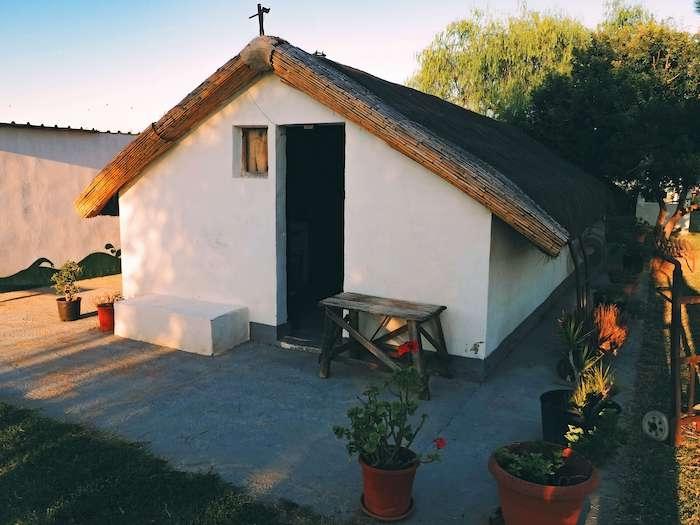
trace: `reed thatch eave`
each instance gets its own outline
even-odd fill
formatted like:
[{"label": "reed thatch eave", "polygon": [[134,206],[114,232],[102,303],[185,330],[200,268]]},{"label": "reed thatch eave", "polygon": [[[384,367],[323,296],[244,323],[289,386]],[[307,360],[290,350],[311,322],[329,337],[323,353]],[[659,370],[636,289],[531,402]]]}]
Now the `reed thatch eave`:
[{"label": "reed thatch eave", "polygon": [[[521,157],[547,157],[542,161],[551,164],[556,156],[490,120],[424,94],[399,86],[306,52],[276,37],[259,37],[251,42],[242,52],[224,65],[157,122],[151,125],[102,169],[76,202],[77,212],[84,217],[96,216],[113,195],[135,178],[153,161],[171,148],[186,134],[265,73],[272,72],[284,82],[308,95],[383,140],[391,147],[420,164],[486,207],[548,255],[556,256],[571,237],[569,230],[537,201],[544,194],[536,186],[527,192],[506,173],[470,150],[470,143],[451,131],[461,126],[464,132],[471,124],[484,127],[511,144],[502,146],[513,149],[513,140],[523,144]],[[564,178],[559,180],[548,171],[547,176],[556,191],[570,187],[579,175],[570,165],[562,163],[556,167]],[[453,119],[452,126],[444,134],[430,121],[432,113],[442,113],[434,118],[444,119],[447,112]],[[575,215],[567,222],[571,227],[579,219],[587,221],[598,212]],[[575,187],[577,192],[588,191],[588,182]],[[414,107],[409,107],[398,98],[411,98]],[[551,206],[552,200],[548,195],[544,202]]]}]

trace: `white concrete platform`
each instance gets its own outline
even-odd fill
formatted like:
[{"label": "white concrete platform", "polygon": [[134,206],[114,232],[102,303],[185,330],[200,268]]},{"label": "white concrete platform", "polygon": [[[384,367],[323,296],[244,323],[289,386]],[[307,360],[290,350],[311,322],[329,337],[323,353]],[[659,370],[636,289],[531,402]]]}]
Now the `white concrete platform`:
[{"label": "white concrete platform", "polygon": [[217,355],[249,340],[249,319],[248,308],[241,306],[207,302],[171,296],[153,294],[135,297],[115,303],[115,335],[207,356]]}]

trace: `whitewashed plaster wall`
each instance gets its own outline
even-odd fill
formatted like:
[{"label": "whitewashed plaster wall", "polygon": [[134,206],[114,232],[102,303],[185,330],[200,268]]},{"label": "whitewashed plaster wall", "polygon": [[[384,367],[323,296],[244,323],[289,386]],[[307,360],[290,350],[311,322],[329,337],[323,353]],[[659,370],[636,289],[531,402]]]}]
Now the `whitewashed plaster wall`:
[{"label": "whitewashed plaster wall", "polygon": [[[183,138],[177,145],[149,166],[134,183],[120,191],[123,292],[128,297],[150,293],[165,294],[208,301],[238,304],[248,307],[251,321],[275,326],[286,322],[286,310],[282,296],[284,272],[278,269],[286,244],[277,229],[277,219],[284,220],[283,203],[277,192],[284,189],[283,161],[277,157],[278,152],[284,155],[283,140],[277,138],[281,131],[277,125],[303,123],[341,123],[341,117],[268,74],[236,97]],[[234,153],[234,126],[268,126],[268,177],[240,177],[240,157]]]},{"label": "whitewashed plaster wall", "polygon": [[119,244],[119,225],[117,217],[99,217],[89,220],[81,219],[73,208],[74,200],[102,166],[135,137],[129,135],[0,126],[0,272],[0,276],[8,276],[26,268],[40,257],[46,257],[58,266],[68,258],[79,260],[93,252],[104,251],[105,243]]},{"label": "whitewashed plaster wall", "polygon": [[[120,193],[124,293],[128,296],[156,293],[246,305],[253,322],[275,325],[286,323],[284,255],[284,159],[284,136],[279,126],[308,123],[344,123],[345,119],[269,74],[246,90],[182,139],[178,145],[148,167],[139,179]],[[490,212],[441,179],[354,124],[346,122],[345,289],[446,305],[445,330],[450,352],[467,356],[466,349],[485,338],[488,286],[488,265],[491,219]],[[268,178],[241,178],[233,145],[233,127],[268,125]]]},{"label": "whitewashed plaster wall", "polygon": [[[488,287],[488,266],[491,218],[491,212],[439,177],[393,149],[374,136],[354,125],[348,124],[346,129],[345,290],[448,306],[442,317],[449,352],[456,355],[483,358],[486,322]],[[479,348],[475,354],[470,348]]]},{"label": "whitewashed plaster wall", "polygon": [[488,303],[488,318],[486,344],[486,355],[490,354],[531,313],[573,272],[573,266],[568,247],[564,247],[558,257],[553,258],[543,253],[516,231],[494,216],[492,220],[490,249]]}]

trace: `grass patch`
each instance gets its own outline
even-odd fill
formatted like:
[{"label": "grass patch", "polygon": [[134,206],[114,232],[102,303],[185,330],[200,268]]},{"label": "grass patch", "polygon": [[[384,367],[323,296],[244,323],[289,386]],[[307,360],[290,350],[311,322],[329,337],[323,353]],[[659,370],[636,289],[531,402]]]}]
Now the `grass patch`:
[{"label": "grass patch", "polygon": [[677,448],[646,438],[641,432],[641,419],[646,412],[654,408],[668,414],[670,398],[669,337],[664,325],[665,314],[663,301],[657,296],[652,285],[646,308],[644,330],[638,361],[634,397],[631,408],[632,413],[625,455],[627,459],[622,489],[622,503],[617,522],[623,524],[666,525],[700,525],[700,449],[697,441]]},{"label": "grass patch", "polygon": [[330,522],[290,503],[264,504],[221,480],[217,475],[187,473],[173,469],[163,460],[154,456],[140,444],[128,442],[78,425],[61,423],[41,416],[36,412],[0,403],[0,523],[5,524],[183,524],[318,525]]}]

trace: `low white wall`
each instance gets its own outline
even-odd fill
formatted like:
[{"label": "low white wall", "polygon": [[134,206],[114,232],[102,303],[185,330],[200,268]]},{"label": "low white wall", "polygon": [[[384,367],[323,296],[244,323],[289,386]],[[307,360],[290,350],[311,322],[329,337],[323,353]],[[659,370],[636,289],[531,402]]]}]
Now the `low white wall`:
[{"label": "low white wall", "polygon": [[110,134],[0,126],[0,207],[2,218],[0,233],[0,277],[9,276],[26,268],[39,258],[46,257],[58,266],[68,259],[79,260],[93,252],[103,252],[105,243],[120,244],[118,219],[114,217],[99,217],[88,220],[80,219],[73,207],[74,200],[102,166],[134,137],[123,134]]},{"label": "low white wall", "polygon": [[494,351],[505,338],[556,289],[573,270],[573,265],[568,248],[564,247],[558,257],[552,258],[542,252],[498,218],[493,217],[491,232],[491,246],[489,263],[488,316],[486,343],[486,356]]},{"label": "low white wall", "polygon": [[[284,174],[282,125],[309,123],[343,123],[345,119],[269,74],[238,96],[185,137],[177,146],[147,168],[139,179],[120,193],[124,293],[128,296],[156,293],[248,306],[251,321],[273,325],[286,323],[283,216],[284,212]],[[483,344],[478,355],[466,351],[485,337],[491,213],[447,183],[352,123],[346,123],[345,289],[446,305],[445,328],[450,353],[483,358]],[[233,126],[268,126],[269,170],[267,178],[241,178],[233,150]]]}]

